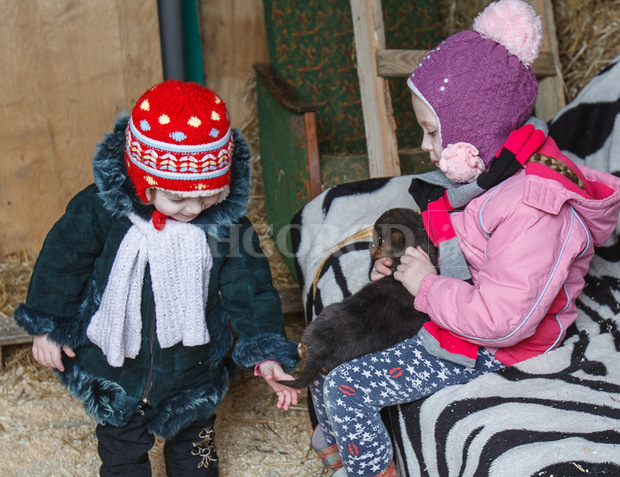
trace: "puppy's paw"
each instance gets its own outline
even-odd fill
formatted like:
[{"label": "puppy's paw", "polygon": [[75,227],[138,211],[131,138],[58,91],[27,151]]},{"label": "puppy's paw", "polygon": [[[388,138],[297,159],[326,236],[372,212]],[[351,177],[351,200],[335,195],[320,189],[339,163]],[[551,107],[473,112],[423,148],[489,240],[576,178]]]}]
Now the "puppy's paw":
[{"label": "puppy's paw", "polygon": [[306,360],[307,358],[308,352],[308,348],[306,344],[302,342],[298,344],[298,352],[299,356],[302,360]]}]

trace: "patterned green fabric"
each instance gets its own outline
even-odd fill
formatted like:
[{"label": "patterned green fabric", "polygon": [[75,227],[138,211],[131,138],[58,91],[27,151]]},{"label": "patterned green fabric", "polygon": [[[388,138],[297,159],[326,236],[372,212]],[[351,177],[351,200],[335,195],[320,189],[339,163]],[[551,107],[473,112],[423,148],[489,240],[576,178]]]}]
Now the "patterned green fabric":
[{"label": "patterned green fabric", "polygon": [[[300,98],[317,106],[317,115],[319,146],[320,153],[341,154],[366,154],[366,146],[359,85],[355,62],[355,51],[352,18],[349,0],[264,0],[264,6],[270,61],[280,75],[293,84]],[[387,49],[430,49],[440,40],[435,3],[428,0],[404,3],[400,0],[382,0]],[[419,129],[413,115],[409,91],[403,78],[389,79],[399,148],[419,146],[420,140]]]}]

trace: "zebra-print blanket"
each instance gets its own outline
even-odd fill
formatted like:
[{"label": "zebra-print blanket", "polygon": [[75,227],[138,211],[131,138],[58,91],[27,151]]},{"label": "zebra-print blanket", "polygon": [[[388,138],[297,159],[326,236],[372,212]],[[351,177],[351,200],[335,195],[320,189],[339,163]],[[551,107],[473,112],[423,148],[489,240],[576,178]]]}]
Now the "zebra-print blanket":
[{"label": "zebra-print blanket", "polygon": [[[620,334],[618,327],[620,288],[618,262],[609,262],[597,255],[588,276],[588,284],[579,301],[581,311],[573,333],[559,349],[547,354],[481,377],[467,384],[444,389],[420,403],[412,403],[387,410],[397,448],[398,465],[402,476],[496,476],[500,477],[547,476],[620,475]],[[614,276],[606,275],[610,268],[614,268]],[[610,247],[618,251],[618,243]]]},{"label": "zebra-print blanket", "polygon": [[[499,476],[581,477],[585,474],[620,476],[620,243],[615,235],[605,246],[598,249],[586,278],[586,287],[578,300],[579,315],[563,345],[552,352],[480,378],[466,384],[447,388],[422,401],[389,408],[383,413],[394,440],[399,476]],[[324,307],[357,291],[367,282],[371,263],[367,249],[370,239],[368,229],[383,211],[393,207],[416,207],[407,192],[411,177],[403,176],[389,179],[375,179],[340,185],[326,191],[303,208],[293,220],[293,248],[307,318],[310,322]],[[550,133],[564,151],[576,161],[616,174],[620,174],[620,126],[618,102],[620,97],[620,56],[550,123]]]}]

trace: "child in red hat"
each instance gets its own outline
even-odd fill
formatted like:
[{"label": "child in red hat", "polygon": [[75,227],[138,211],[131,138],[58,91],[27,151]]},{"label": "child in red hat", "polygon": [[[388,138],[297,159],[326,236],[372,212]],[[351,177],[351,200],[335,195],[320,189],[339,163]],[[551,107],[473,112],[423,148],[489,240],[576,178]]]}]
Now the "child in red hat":
[{"label": "child in red hat", "polygon": [[[231,128],[225,104],[213,91],[196,84],[168,80],[148,90],[137,102],[130,116],[122,115],[97,148],[92,160],[95,182],[76,195],[48,235],[36,263],[26,299],[15,312],[15,320],[34,336],[33,355],[39,363],[57,370],[62,383],[85,404],[86,411],[96,420],[102,476],[151,476],[148,454],[157,434],[165,438],[164,455],[168,476],[218,476],[218,461],[213,441],[215,412],[224,397],[235,364],[263,376],[278,395],[277,406],[286,409],[297,402],[298,391],[278,384],[277,380],[292,378],[284,371],[294,369],[298,361],[296,344],[286,339],[279,296],[272,283],[268,261],[260,249],[258,238],[245,214],[250,188],[250,151],[240,132]],[[233,352],[228,356],[234,340],[230,327],[238,337]]]}]

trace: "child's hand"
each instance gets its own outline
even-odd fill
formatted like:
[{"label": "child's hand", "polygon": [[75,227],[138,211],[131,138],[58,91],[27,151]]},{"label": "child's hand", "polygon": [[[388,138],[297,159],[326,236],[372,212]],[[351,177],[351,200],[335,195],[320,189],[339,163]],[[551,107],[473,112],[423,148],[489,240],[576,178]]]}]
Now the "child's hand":
[{"label": "child's hand", "polygon": [[398,266],[394,276],[396,280],[401,282],[412,295],[416,296],[418,292],[420,284],[425,277],[430,274],[436,274],[436,270],[427,253],[419,246],[417,248],[409,247],[405,250],[405,255],[401,258],[401,262]]},{"label": "child's hand", "polygon": [[265,361],[259,365],[260,372],[267,383],[276,393],[278,397],[277,408],[282,408],[286,411],[289,409],[290,405],[296,405],[298,401],[298,395],[302,390],[288,387],[278,383],[277,380],[292,380],[295,378],[284,372],[280,364],[274,361]]},{"label": "child's hand", "polygon": [[49,333],[34,336],[32,351],[34,359],[43,366],[50,368],[56,369],[62,372],[64,368],[61,357],[61,352],[64,352],[67,356],[72,358],[76,356],[74,350],[66,346],[61,346],[48,338]]},{"label": "child's hand", "polygon": [[392,274],[392,271],[389,267],[393,264],[393,260],[389,257],[384,257],[379,259],[375,262],[371,271],[370,277],[371,281],[376,281]]}]

